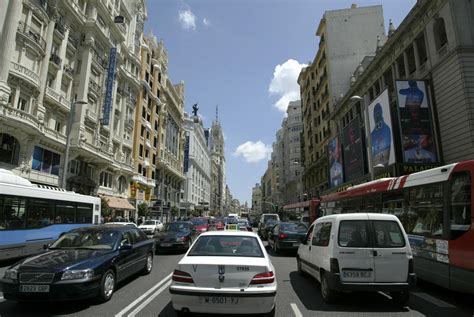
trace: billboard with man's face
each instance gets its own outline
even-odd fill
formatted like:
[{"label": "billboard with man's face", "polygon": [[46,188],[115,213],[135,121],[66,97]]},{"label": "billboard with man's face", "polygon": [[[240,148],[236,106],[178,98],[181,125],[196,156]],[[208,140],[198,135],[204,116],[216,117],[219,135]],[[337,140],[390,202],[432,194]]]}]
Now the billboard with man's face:
[{"label": "billboard with man's face", "polygon": [[329,178],[330,188],[336,187],[340,185],[344,182],[343,171],[343,167],[341,145],[340,146],[339,136],[337,136],[331,140],[328,145],[329,167]]},{"label": "billboard with man's face", "polygon": [[388,90],[384,90],[368,107],[369,115],[369,132],[371,143],[370,155],[371,155],[373,166],[382,165],[386,167],[391,164],[395,163],[395,157],[390,110],[389,105],[389,101]]},{"label": "billboard with man's face", "polygon": [[349,123],[343,130],[343,143],[344,165],[344,174],[347,182],[364,175],[365,173],[363,155],[362,141],[361,134],[359,117],[357,116],[354,120]]},{"label": "billboard with man's face", "polygon": [[403,159],[405,163],[434,163],[438,162],[434,140],[431,121],[429,101],[427,97],[426,85],[424,81],[419,81],[411,80],[409,81],[396,81],[396,85],[398,97],[398,106],[402,144]]}]

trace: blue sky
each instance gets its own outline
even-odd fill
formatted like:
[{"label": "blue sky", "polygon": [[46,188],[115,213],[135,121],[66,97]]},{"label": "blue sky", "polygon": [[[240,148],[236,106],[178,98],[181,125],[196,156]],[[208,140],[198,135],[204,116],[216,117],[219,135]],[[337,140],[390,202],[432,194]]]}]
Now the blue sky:
[{"label": "blue sky", "polygon": [[266,168],[272,142],[284,116],[280,109],[287,101],[298,97],[297,76],[302,65],[312,61],[316,53],[319,40],[314,34],[324,11],[351,7],[352,2],[360,6],[382,4],[383,8],[386,31],[388,27],[388,20],[392,19],[397,27],[416,2],[416,0],[367,0],[361,1],[329,0],[147,0],[148,19],[145,25],[145,32],[148,36],[151,30],[158,40],[162,39],[168,52],[168,70],[170,78],[174,83],[185,80],[185,109],[190,113],[192,105],[197,101],[206,126],[210,126],[215,116],[215,107],[219,104],[219,118],[225,134],[226,168],[227,182],[234,198],[251,203],[251,189],[260,179]]}]

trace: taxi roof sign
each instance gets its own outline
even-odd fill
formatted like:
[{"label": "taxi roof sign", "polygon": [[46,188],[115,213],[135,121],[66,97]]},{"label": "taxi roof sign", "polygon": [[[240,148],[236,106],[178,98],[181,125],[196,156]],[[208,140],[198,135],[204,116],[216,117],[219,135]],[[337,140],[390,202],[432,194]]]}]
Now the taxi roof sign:
[{"label": "taxi roof sign", "polygon": [[239,231],[239,225],[237,224],[228,224],[225,226],[225,230],[228,231]]}]

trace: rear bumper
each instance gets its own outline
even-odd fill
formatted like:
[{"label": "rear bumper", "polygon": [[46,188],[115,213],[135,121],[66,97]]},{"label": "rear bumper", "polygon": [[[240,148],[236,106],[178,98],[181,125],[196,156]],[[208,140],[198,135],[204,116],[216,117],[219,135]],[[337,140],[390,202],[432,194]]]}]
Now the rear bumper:
[{"label": "rear bumper", "polygon": [[413,273],[409,274],[407,282],[397,283],[345,283],[341,281],[339,273],[335,273],[325,272],[329,288],[338,291],[408,291],[413,288],[416,284],[416,275]]},{"label": "rear bumper", "polygon": [[188,288],[174,287],[170,286],[171,301],[174,309],[180,311],[186,308],[191,312],[200,313],[207,313],[211,312],[215,314],[262,314],[270,312],[275,307],[276,293],[276,287],[260,292],[253,291],[239,292],[215,292],[215,289],[204,291],[193,291]]}]

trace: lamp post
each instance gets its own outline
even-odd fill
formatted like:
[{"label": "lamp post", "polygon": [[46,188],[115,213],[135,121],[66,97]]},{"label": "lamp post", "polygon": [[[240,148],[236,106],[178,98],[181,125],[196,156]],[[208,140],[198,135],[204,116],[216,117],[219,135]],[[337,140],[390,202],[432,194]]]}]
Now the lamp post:
[{"label": "lamp post", "polygon": [[366,133],[368,150],[368,156],[367,154],[370,177],[370,181],[374,179],[374,168],[372,158],[372,147],[370,133],[369,116],[368,107],[366,106],[366,102],[365,97],[357,96],[359,95],[355,95],[350,97],[350,99],[354,101],[356,100],[361,102],[361,105],[363,109],[364,115],[364,124]]},{"label": "lamp post", "polygon": [[62,189],[66,189],[66,179],[68,168],[69,154],[71,139],[71,133],[73,121],[75,113],[75,108],[76,104],[87,104],[87,102],[85,101],[74,101],[72,98],[70,103],[71,105],[66,134],[66,139],[65,160],[63,174],[62,173],[61,187]]}]

